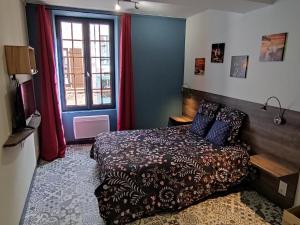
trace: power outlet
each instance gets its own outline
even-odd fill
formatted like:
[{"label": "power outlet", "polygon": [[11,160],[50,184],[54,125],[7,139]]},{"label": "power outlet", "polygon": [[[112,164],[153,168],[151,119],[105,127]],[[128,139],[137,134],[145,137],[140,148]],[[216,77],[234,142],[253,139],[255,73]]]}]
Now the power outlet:
[{"label": "power outlet", "polygon": [[286,196],[287,188],[288,185],[286,185],[288,184],[282,181],[280,181],[279,184],[278,193],[282,194],[280,195]]}]

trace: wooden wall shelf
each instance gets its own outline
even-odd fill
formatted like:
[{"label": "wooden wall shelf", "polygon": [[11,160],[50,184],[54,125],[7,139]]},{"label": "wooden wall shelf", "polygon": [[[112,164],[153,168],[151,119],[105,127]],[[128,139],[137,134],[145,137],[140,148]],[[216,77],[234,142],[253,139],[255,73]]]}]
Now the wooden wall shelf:
[{"label": "wooden wall shelf", "polygon": [[33,115],[28,125],[31,128],[24,128],[24,129],[9,136],[8,140],[7,140],[3,146],[4,148],[7,147],[12,147],[16,146],[22,142],[34,132],[39,126],[41,122],[41,116],[39,115]]},{"label": "wooden wall shelf", "polygon": [[30,74],[32,75],[37,73],[35,56],[35,52],[33,48],[28,46],[5,46],[5,52],[6,58],[7,70],[9,75],[24,74]]},{"label": "wooden wall shelf", "polygon": [[298,169],[286,164],[287,163],[280,162],[264,154],[258,154],[250,157],[250,162],[253,166],[258,168],[277,178],[279,178],[292,175],[299,173]]},{"label": "wooden wall shelf", "polygon": [[[275,158],[266,154],[258,154],[250,157],[250,164],[258,170],[256,179],[252,181],[250,185],[257,191],[282,208],[286,209],[292,207],[294,203],[297,187],[299,176],[299,168],[293,166],[286,162],[281,159]],[[279,194],[279,185],[281,181],[287,184],[287,189],[285,195]]]}]

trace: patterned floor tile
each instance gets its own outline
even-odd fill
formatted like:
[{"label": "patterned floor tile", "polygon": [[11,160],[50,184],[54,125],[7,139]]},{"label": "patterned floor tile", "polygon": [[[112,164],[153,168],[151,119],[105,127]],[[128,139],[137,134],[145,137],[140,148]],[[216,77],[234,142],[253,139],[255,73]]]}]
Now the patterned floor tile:
[{"label": "patterned floor tile", "polygon": [[[22,225],[104,225],[105,223],[99,215],[97,201],[94,195],[94,191],[100,183],[97,163],[89,157],[89,151],[91,146],[87,145],[68,146],[66,157],[50,163],[44,162],[40,162],[38,166],[27,206],[25,210],[24,219]],[[240,191],[242,192],[233,193],[223,197],[212,198],[198,204],[190,207],[177,213],[163,214],[147,218],[135,222],[130,225],[250,225],[254,224],[263,225],[281,225],[281,220],[282,210],[278,207],[253,191]]]}]

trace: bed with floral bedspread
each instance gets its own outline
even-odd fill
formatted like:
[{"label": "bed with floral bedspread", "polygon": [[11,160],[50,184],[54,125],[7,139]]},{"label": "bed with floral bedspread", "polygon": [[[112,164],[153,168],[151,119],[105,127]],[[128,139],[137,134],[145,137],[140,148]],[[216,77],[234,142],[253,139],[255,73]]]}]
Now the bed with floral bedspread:
[{"label": "bed with floral bedspread", "polygon": [[99,205],[100,214],[108,224],[125,224],[136,219],[152,215],[159,212],[167,212],[179,210],[193,204],[215,192],[224,191],[237,184],[247,175],[249,156],[246,149],[238,145],[232,145],[224,147],[215,147],[190,131],[190,125],[167,128],[103,133],[99,134],[91,151],[91,156],[99,163],[102,182],[95,192]]}]

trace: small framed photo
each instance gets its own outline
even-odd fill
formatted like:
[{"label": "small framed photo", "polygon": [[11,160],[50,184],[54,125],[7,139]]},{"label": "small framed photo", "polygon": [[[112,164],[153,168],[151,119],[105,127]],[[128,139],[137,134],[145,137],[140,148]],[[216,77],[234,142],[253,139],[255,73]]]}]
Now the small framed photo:
[{"label": "small framed photo", "polygon": [[286,45],[287,33],[280,33],[278,34],[266,35],[262,37],[262,40],[260,52],[260,61],[264,62],[279,61],[283,61],[284,57],[285,45]]},{"label": "small framed photo", "polygon": [[195,70],[194,74],[197,75],[204,75],[205,71],[205,58],[196,58],[195,61]]},{"label": "small framed photo", "polygon": [[249,58],[249,56],[232,56],[231,64],[230,75],[231,77],[242,78],[246,78],[247,74]]},{"label": "small framed photo", "polygon": [[225,43],[219,43],[217,44],[212,44],[211,58],[211,62],[214,63],[223,63],[224,59],[225,47]]}]

